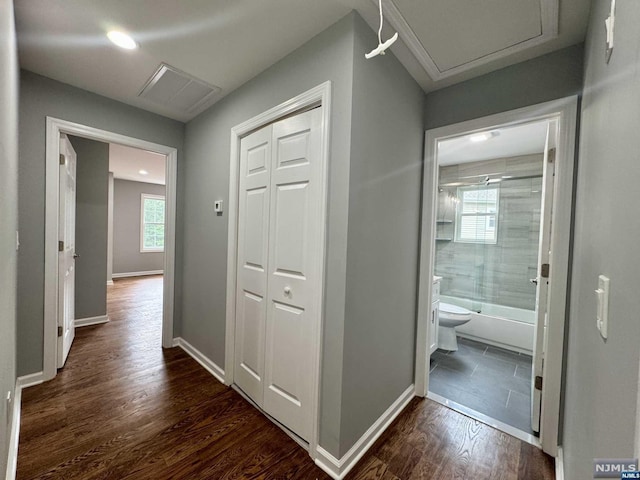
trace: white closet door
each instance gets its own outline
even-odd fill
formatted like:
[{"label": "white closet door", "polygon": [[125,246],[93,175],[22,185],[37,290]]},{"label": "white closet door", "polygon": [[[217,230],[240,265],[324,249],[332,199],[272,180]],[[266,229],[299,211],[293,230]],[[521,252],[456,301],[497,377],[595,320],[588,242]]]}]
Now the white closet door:
[{"label": "white closet door", "polygon": [[309,440],[311,423],[310,411],[312,367],[311,356],[314,343],[314,325],[320,312],[314,311],[314,299],[320,292],[319,266],[322,259],[322,239],[319,235],[321,222],[325,220],[321,215],[321,109],[318,108],[273,124],[272,143],[271,199],[269,221],[268,305],[266,327],[264,410],[305,440]]},{"label": "white closet door", "polygon": [[267,267],[269,230],[270,180],[271,160],[272,156],[271,139],[272,127],[268,126],[242,139],[240,147],[240,163],[238,225],[238,249],[235,352],[235,383],[260,406],[263,406],[265,325],[267,307]]}]

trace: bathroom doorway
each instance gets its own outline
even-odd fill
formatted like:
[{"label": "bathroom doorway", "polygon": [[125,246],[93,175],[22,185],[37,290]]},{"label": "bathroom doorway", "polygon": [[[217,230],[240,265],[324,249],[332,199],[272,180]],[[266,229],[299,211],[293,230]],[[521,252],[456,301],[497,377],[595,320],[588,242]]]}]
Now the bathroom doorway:
[{"label": "bathroom doorway", "polygon": [[553,456],[556,450],[568,264],[573,172],[573,137],[575,133],[575,99],[567,99],[433,130],[427,132],[424,186],[419,321],[418,337],[425,338],[424,344],[418,346],[416,390],[432,399],[542,448]]}]

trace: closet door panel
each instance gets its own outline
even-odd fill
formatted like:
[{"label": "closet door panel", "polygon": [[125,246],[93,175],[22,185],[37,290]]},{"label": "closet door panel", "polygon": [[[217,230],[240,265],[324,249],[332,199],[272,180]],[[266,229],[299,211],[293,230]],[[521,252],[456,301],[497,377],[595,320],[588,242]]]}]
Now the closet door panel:
[{"label": "closet door panel", "polygon": [[315,109],[273,124],[272,143],[273,148],[270,194],[268,283],[268,304],[266,325],[264,410],[305,440],[309,440],[311,421],[310,403],[312,388],[311,381],[311,356],[313,341],[313,322],[320,313],[314,311],[312,299],[319,294],[319,281],[318,257],[323,240],[319,236],[320,208],[322,199],[320,186],[321,170],[321,110]]},{"label": "closet door panel", "polygon": [[238,219],[238,246],[235,353],[235,383],[261,407],[263,402],[264,380],[264,353],[267,304],[267,279],[270,202],[270,177],[272,150],[271,143],[272,127],[269,126],[242,139],[240,147],[240,165]]}]

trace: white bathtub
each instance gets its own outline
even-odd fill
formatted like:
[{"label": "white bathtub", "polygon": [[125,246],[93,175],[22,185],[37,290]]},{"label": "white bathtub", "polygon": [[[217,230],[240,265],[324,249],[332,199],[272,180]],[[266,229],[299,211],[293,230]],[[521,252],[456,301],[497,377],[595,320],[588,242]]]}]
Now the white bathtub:
[{"label": "white bathtub", "polygon": [[[535,311],[492,304],[475,302],[469,299],[440,295],[440,301],[472,310],[472,320],[464,325],[456,328],[457,334],[463,337],[480,341],[514,351],[531,354],[533,346],[534,328],[536,318]],[[475,313],[478,309],[481,313]]]}]

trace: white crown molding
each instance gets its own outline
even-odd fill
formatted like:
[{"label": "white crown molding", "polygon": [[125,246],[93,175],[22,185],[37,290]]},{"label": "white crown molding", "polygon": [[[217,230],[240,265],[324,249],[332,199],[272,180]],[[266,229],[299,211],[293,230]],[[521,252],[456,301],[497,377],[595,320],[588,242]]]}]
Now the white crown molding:
[{"label": "white crown molding", "polygon": [[[441,80],[464,72],[544,43],[558,36],[559,0],[540,0],[541,14],[541,28],[542,34],[525,41],[518,43],[458,66],[442,71],[438,67],[433,59],[392,0],[382,0],[385,13],[389,22],[398,32],[401,38],[418,62],[429,76],[435,81]],[[379,0],[370,0],[377,4]]]}]

